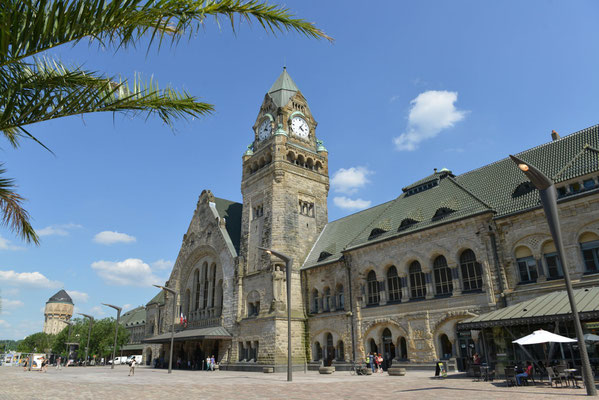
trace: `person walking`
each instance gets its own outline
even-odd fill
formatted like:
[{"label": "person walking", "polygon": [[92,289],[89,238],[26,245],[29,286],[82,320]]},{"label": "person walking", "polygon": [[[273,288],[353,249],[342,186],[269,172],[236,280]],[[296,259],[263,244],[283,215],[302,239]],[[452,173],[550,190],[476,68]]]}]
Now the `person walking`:
[{"label": "person walking", "polygon": [[62,361],[62,357],[58,357],[56,367],[57,370],[59,370],[63,367],[61,365]]},{"label": "person walking", "polygon": [[215,367],[215,359],[213,354],[210,359],[210,363],[211,371],[214,371]]},{"label": "person walking", "polygon": [[206,360],[206,371],[210,371],[210,359],[211,361],[210,357],[207,357]]},{"label": "person walking", "polygon": [[381,353],[379,353],[377,357],[377,366],[378,372],[382,374],[383,372],[382,363],[383,365],[383,358]]},{"label": "person walking", "polygon": [[370,351],[369,356],[369,363],[373,374],[374,372],[375,374],[375,357],[372,351],[371,353]]},{"label": "person walking", "polygon": [[23,364],[24,368],[24,371],[27,371],[28,368],[29,358],[30,357],[26,357]]},{"label": "person walking", "polygon": [[134,376],[135,368],[137,363],[135,357],[133,357],[131,361],[129,375],[127,376]]}]

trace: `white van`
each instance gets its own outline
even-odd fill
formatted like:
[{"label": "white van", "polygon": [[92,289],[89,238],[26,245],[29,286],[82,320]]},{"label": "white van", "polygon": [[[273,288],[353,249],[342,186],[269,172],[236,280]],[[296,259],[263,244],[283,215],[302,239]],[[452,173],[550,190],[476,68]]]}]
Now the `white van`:
[{"label": "white van", "polygon": [[[115,365],[125,364],[127,361],[127,357],[125,356],[117,356],[119,357],[115,357],[114,362]],[[109,360],[108,363],[108,364],[112,364],[113,360]]]},{"label": "white van", "polygon": [[127,358],[126,363],[130,366],[132,361],[134,358],[137,364],[137,365],[141,365],[143,355],[132,355]]}]

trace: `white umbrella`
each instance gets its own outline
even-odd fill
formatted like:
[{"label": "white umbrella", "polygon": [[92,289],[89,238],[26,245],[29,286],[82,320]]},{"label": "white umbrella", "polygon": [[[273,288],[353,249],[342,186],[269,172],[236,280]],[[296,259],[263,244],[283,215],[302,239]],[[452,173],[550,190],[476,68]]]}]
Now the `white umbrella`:
[{"label": "white umbrella", "polygon": [[592,334],[588,333],[589,334],[585,334],[584,337],[585,341],[599,341],[599,335]]},{"label": "white umbrella", "polygon": [[552,342],[561,343],[573,343],[577,342],[577,340],[558,335],[541,329],[536,331],[531,334],[516,340],[512,342],[521,345],[528,345],[544,343]]}]

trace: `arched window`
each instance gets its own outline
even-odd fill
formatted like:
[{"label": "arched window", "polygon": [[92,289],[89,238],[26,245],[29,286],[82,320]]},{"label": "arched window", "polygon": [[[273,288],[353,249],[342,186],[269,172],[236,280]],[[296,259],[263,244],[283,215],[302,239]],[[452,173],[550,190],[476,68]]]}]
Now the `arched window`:
[{"label": "arched window", "polygon": [[314,353],[313,357],[314,361],[318,361],[322,359],[322,348],[319,342],[317,340],[314,345]]},{"label": "arched window", "polygon": [[184,313],[185,317],[188,317],[190,309],[191,298],[191,294],[189,289],[187,289],[185,293],[184,308]]},{"label": "arched window", "polygon": [[379,292],[379,287],[375,272],[372,269],[367,276],[367,288],[368,292],[367,305],[375,305],[379,304],[380,299]]},{"label": "arched window", "polygon": [[534,258],[530,249],[524,246],[517,247],[515,252],[519,275],[520,277],[520,283],[527,283],[536,282],[537,278],[538,278],[536,261]]},{"label": "arched window", "polygon": [[319,294],[317,289],[314,289],[312,292],[312,313],[318,313],[319,305]]},{"label": "arched window", "polygon": [[331,365],[331,364],[335,357],[335,348],[333,342],[333,337],[331,333],[328,333],[326,337],[326,365]]},{"label": "arched window", "polygon": [[331,302],[331,297],[330,288],[327,287],[324,292],[323,306],[323,310],[324,312],[328,312],[331,311],[331,306],[330,308]]},{"label": "arched window", "polygon": [[249,293],[247,297],[247,313],[248,317],[256,316],[259,314],[260,308],[260,296],[258,292],[254,290]]},{"label": "arched window", "polygon": [[387,283],[388,297],[390,302],[399,301],[401,300],[401,288],[400,279],[397,273],[396,266],[391,266],[387,272]]},{"label": "arched window", "polygon": [[339,361],[343,361],[344,359],[344,344],[342,340],[338,341],[337,348],[336,347],[337,353],[336,360]]},{"label": "arched window", "polygon": [[408,355],[407,344],[406,339],[403,337],[401,337],[399,342],[400,350],[400,359],[402,360],[406,360],[408,359]]},{"label": "arched window", "polygon": [[216,264],[212,264],[211,270],[212,274],[211,297],[210,306],[213,307],[215,306],[215,301],[216,281],[216,272],[217,268]]},{"label": "arched window", "polygon": [[201,288],[199,278],[199,269],[196,269],[194,273],[194,278],[195,298],[195,303],[194,310],[198,310],[200,306],[200,298]]},{"label": "arched window", "polygon": [[439,256],[433,261],[433,266],[435,285],[435,291],[436,295],[442,295],[451,294],[453,290],[453,285],[451,271],[444,256]]},{"label": "arched window", "polygon": [[410,287],[411,299],[418,299],[426,297],[426,287],[425,276],[423,272],[421,271],[421,267],[418,261],[413,261],[410,266],[409,269]]},{"label": "arched window", "polygon": [[547,278],[554,279],[563,277],[563,271],[561,261],[558,256],[557,251],[553,242],[554,241],[549,241],[543,245],[543,258],[544,258],[547,270]]},{"label": "arched window", "polygon": [[582,234],[579,240],[580,244],[585,267],[585,273],[595,273],[599,272],[599,236],[594,233],[589,232]]},{"label": "arched window", "polygon": [[476,257],[473,251],[469,249],[463,251],[460,257],[460,266],[462,275],[462,279],[464,291],[471,291],[478,290],[482,289],[482,269],[480,263],[477,262]]},{"label": "arched window", "polygon": [[202,308],[204,309],[207,308],[208,300],[208,286],[209,282],[208,277],[208,264],[205,262],[203,265],[203,273],[204,271],[203,278],[203,304]]}]

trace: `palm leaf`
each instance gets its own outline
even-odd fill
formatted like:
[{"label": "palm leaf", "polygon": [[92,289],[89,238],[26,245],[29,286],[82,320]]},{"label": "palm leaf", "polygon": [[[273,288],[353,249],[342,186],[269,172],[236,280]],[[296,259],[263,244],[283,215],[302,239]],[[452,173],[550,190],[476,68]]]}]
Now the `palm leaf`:
[{"label": "palm leaf", "polygon": [[29,214],[21,205],[24,200],[21,196],[14,191],[15,185],[13,180],[3,177],[6,171],[0,163],[0,210],[2,214],[0,221],[2,225],[7,226],[28,242],[39,244],[39,239],[29,221]]}]

